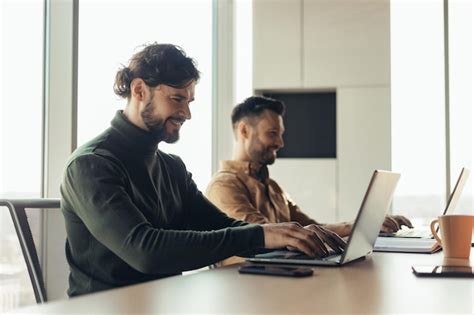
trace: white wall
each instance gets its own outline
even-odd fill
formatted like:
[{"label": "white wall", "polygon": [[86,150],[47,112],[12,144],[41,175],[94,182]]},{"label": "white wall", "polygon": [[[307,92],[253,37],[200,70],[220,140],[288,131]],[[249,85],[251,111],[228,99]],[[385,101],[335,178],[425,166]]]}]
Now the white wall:
[{"label": "white wall", "polygon": [[337,198],[336,194],[337,182],[336,159],[321,159],[316,162],[312,159],[297,159],[279,158],[269,169],[272,178],[282,185],[291,198],[300,208],[304,212],[312,218],[322,223],[326,223],[335,222],[337,217]]},{"label": "white wall", "polygon": [[253,84],[255,89],[299,88],[302,84],[302,28],[302,0],[255,0],[253,7],[253,68]]},{"label": "white wall", "polygon": [[304,40],[303,53],[303,80],[305,89],[325,86],[336,87],[385,85],[390,84],[390,4],[388,0],[303,0],[303,36]]}]

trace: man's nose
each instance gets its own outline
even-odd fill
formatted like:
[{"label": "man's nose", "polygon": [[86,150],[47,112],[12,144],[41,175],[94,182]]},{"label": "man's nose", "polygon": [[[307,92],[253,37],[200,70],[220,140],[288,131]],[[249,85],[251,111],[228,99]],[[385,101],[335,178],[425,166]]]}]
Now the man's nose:
[{"label": "man's nose", "polygon": [[278,137],[277,142],[277,146],[278,144],[279,148],[283,148],[284,146],[284,141],[282,136]]},{"label": "man's nose", "polygon": [[190,109],[189,104],[186,104],[183,109],[184,117],[186,120],[190,120],[192,117]]}]

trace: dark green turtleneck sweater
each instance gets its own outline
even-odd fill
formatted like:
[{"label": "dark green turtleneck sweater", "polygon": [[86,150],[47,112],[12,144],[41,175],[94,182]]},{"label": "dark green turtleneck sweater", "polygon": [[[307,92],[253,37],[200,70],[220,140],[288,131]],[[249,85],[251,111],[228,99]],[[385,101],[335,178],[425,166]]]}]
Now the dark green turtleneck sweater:
[{"label": "dark green turtleneck sweater", "polygon": [[231,256],[261,247],[264,243],[263,230],[260,226],[249,224],[229,218],[209,202],[197,188],[180,157],[161,152],[157,148],[157,141],[150,133],[135,126],[119,111],[112,121],[111,127],[94,139],[77,149],[68,162],[61,188],[61,206],[65,219],[67,235],[66,254],[71,269],[68,294],[72,296],[138,283],[177,274],[211,264]]}]

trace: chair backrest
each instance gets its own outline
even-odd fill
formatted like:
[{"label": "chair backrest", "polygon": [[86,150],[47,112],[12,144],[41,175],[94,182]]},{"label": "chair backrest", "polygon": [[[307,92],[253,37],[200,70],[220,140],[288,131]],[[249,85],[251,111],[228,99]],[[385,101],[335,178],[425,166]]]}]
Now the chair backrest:
[{"label": "chair backrest", "polygon": [[4,206],[8,208],[16,231],[32,284],[37,304],[47,302],[47,295],[40,264],[31,231],[26,214],[25,209],[47,209],[60,208],[60,199],[0,199],[0,206]]}]

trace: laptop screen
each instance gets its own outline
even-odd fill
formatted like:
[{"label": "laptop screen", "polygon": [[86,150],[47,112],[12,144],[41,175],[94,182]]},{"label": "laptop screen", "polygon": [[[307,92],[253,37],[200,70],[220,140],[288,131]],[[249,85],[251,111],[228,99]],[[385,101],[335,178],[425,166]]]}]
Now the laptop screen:
[{"label": "laptop screen", "polygon": [[458,177],[457,181],[453,190],[449,198],[445,209],[443,213],[443,215],[452,213],[454,210],[459,200],[464,187],[470,173],[470,170],[466,168],[462,168],[460,175]]}]

